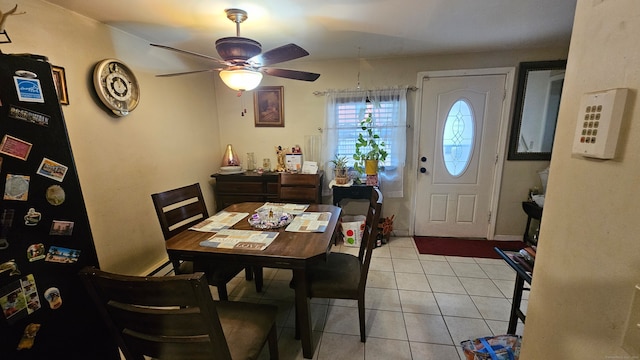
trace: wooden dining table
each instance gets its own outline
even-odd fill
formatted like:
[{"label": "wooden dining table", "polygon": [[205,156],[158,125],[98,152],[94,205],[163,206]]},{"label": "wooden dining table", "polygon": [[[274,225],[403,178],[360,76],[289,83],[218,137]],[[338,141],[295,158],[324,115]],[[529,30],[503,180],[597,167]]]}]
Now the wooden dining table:
[{"label": "wooden dining table", "polygon": [[[272,268],[291,269],[293,274],[296,308],[298,312],[296,316],[299,325],[303,354],[304,358],[312,358],[314,350],[312,338],[311,318],[306,277],[306,271],[310,264],[319,261],[325,261],[331,250],[332,238],[335,232],[341,211],[337,206],[321,204],[311,204],[305,212],[330,212],[331,216],[328,224],[324,232],[297,232],[285,231],[285,227],[266,231],[278,231],[278,235],[270,245],[263,250],[217,248],[199,245],[203,241],[211,237],[213,233],[191,230],[186,230],[167,240],[166,245],[168,255],[171,261],[179,260],[190,261],[209,261],[219,263],[230,263]],[[251,202],[232,204],[223,210],[229,212],[249,213],[249,217],[265,203]],[[246,217],[233,225],[230,229],[245,230],[253,230]]]}]

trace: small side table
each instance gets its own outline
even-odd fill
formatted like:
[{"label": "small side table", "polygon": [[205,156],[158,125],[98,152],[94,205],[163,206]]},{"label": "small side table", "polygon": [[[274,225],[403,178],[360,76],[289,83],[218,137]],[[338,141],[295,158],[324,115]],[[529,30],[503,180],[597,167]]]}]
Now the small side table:
[{"label": "small side table", "polygon": [[523,237],[523,241],[528,245],[537,245],[537,229],[532,235],[531,226],[533,224],[537,224],[538,228],[542,216],[543,208],[539,206],[534,202],[530,201],[522,201],[522,207],[524,211],[528,217]]},{"label": "small side table", "polygon": [[333,206],[338,206],[342,199],[361,199],[370,200],[373,186],[367,185],[353,185],[351,186],[332,186],[333,202]]},{"label": "small side table", "polygon": [[494,249],[511,268],[515,270],[517,274],[514,289],[511,309],[507,333],[510,334],[516,334],[517,320],[520,319],[524,323],[527,316],[521,311],[520,306],[521,304],[523,291],[528,291],[531,289],[523,287],[525,282],[531,284],[533,275],[528,272],[519,264],[510,257],[508,253],[496,247]]}]

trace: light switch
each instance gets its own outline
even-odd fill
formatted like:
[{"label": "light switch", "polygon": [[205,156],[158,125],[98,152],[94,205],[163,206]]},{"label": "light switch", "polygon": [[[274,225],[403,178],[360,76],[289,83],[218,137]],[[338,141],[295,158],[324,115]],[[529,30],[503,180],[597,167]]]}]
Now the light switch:
[{"label": "light switch", "polygon": [[622,348],[631,355],[637,356],[640,355],[640,285],[636,285],[635,288],[634,297],[629,316],[628,323],[623,342]]}]

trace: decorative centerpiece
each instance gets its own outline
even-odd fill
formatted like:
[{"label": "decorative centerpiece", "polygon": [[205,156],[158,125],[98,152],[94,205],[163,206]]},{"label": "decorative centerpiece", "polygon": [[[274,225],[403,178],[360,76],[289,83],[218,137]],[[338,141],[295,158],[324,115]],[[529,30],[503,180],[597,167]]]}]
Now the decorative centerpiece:
[{"label": "decorative centerpiece", "polygon": [[242,168],[240,164],[239,157],[230,144],[228,144],[222,159],[219,174],[224,175],[232,174],[236,174],[246,172]]},{"label": "decorative centerpiece", "polygon": [[334,159],[330,160],[334,167],[334,175],[336,184],[343,185],[348,183],[349,179],[347,172],[347,163],[348,161],[346,156],[340,156],[336,154]]},{"label": "decorative centerpiece", "polygon": [[248,220],[249,224],[253,227],[262,230],[279,228],[288,225],[292,221],[294,216],[288,213],[276,210],[270,209],[263,209],[253,214]]},{"label": "decorative centerpiece", "polygon": [[380,161],[384,162],[388,154],[385,148],[386,144],[381,139],[379,135],[373,132],[373,123],[372,114],[368,113],[366,118],[359,123],[362,131],[358,136],[355,146],[355,153],[353,154],[354,164],[354,168],[360,175],[367,174],[366,184],[378,186],[378,166]]}]

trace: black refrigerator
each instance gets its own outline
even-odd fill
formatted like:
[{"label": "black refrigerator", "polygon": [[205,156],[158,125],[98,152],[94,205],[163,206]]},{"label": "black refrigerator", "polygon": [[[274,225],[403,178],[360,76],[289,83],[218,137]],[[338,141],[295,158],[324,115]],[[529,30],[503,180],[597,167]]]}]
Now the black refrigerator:
[{"label": "black refrigerator", "polygon": [[0,318],[0,359],[120,359],[118,350],[77,275],[80,269],[86,266],[99,266],[83,198],[74,162],[64,118],[57,93],[51,66],[45,56],[29,54],[0,54],[0,186],[2,190],[0,204],[0,304],[2,311]]}]

